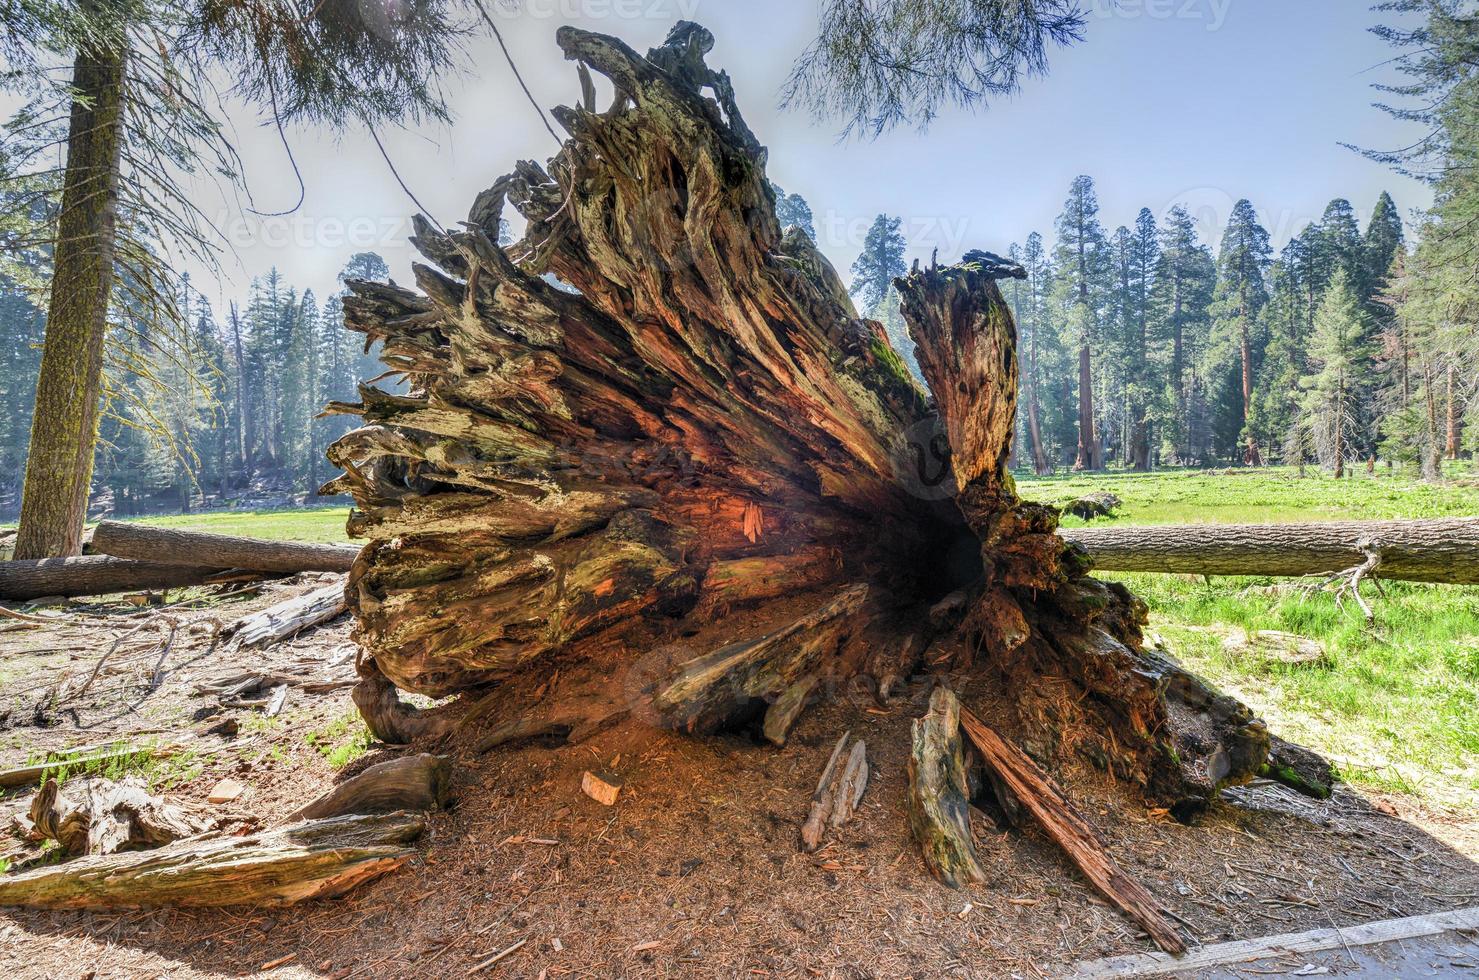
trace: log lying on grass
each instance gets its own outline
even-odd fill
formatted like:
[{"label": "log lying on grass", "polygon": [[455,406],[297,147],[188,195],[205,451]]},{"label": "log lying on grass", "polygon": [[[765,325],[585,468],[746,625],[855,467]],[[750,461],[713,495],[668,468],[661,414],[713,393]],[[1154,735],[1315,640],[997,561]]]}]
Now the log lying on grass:
[{"label": "log lying on grass", "polygon": [[208,578],[222,569],[126,559],[104,555],[88,555],[64,558],[0,561],[0,600],[22,601],[54,596],[85,596],[206,584]]},{"label": "log lying on grass", "polygon": [[63,909],[92,909],[293,904],[311,899],[339,897],[359,885],[398,868],[416,853],[406,846],[422,834],[426,823],[421,815],[398,813],[386,815],[350,816],[300,822],[275,830],[238,838],[214,834],[185,839],[154,850],[85,857],[19,874],[0,877],[0,905]]},{"label": "log lying on grass", "polygon": [[1063,529],[1060,536],[1084,549],[1099,570],[1180,573],[1203,575],[1283,576],[1330,575],[1362,566],[1375,556],[1379,561],[1366,577],[1438,583],[1479,584],[1479,518],[1447,518],[1443,519],[1248,525],[1190,525]]},{"label": "log lying on grass", "polygon": [[[599,724],[583,707],[562,710],[575,691],[592,704],[654,708],[657,719],[699,734],[750,725],[773,706],[776,737],[815,692],[870,674],[883,690],[918,666],[999,671],[1047,757],[1070,745],[1187,816],[1215,796],[1219,783],[1250,779],[1266,762],[1270,737],[1251,712],[1142,646],[1146,608],[1121,587],[1088,578],[1081,556],[1056,536],[1057,512],[1020,501],[1006,467],[1016,410],[1016,333],[997,283],[1002,264],[973,252],[959,266],[918,268],[896,284],[932,399],[911,378],[880,324],[858,317],[836,272],[801,230],[782,231],[765,171],[766,152],[743,121],[728,77],[704,63],[713,36],[685,21],[644,57],[617,39],[566,27],[556,37],[566,56],[613,83],[612,105],[555,109],[571,137],[546,168],[527,161],[480,196],[456,231],[416,219],[416,291],[387,283],[349,282],[345,323],[381,346],[382,359],[409,382],[403,394],[362,386],[359,401],[329,407],[363,421],[329,450],[344,473],[324,489],[356,498],[350,532],[369,541],[352,567],[347,594],[364,654],[355,699],[379,736],[407,739],[447,729],[398,701],[395,686],[434,696],[492,689],[481,715],[505,739]],[[497,230],[510,202],[527,221],[524,239],[501,248]],[[858,585],[867,598],[839,616],[816,615]],[[655,656],[686,650],[670,676],[652,667]],[[951,592],[960,599],[934,619],[928,611]],[[757,671],[757,657],[777,665],[773,682]]]},{"label": "log lying on grass", "polygon": [[348,572],[359,551],[357,546],[258,539],[183,530],[130,522],[101,521],[92,534],[92,548],[95,552],[122,558],[225,569],[238,568],[264,572],[296,573],[309,571]]},{"label": "log lying on grass", "polygon": [[959,715],[960,726],[990,770],[1005,786],[1014,801],[1032,815],[1051,838],[1104,896],[1143,927],[1162,950],[1175,954],[1186,952],[1185,944],[1155,900],[1139,881],[1125,873],[1108,854],[1106,844],[1095,829],[1079,814],[1058,788],[1027,755],[996,733],[965,709]]}]

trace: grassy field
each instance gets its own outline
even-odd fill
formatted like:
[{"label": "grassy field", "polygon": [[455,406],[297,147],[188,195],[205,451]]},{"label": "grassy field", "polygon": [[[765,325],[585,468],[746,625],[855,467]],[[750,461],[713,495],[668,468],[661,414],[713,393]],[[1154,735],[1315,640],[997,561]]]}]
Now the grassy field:
[{"label": "grassy field", "polygon": [[136,519],[147,524],[222,534],[248,536],[277,540],[296,540],[316,542],[343,542],[348,540],[345,529],[349,509],[345,507],[320,507],[296,510],[224,511],[141,518]]},{"label": "grassy field", "polygon": [[[1115,519],[1116,523],[1137,525],[1200,523],[1283,523],[1303,521],[1366,520],[1479,515],[1479,479],[1471,470],[1450,464],[1449,481],[1437,484],[1424,483],[1401,473],[1390,474],[1382,467],[1369,477],[1360,466],[1352,476],[1338,481],[1312,467],[1303,478],[1294,469],[1280,467],[1231,471],[1175,470],[1147,474],[1113,473],[1042,478],[1020,477],[1017,485],[1023,497],[1059,505],[1093,491],[1110,491],[1125,503]],[[1083,521],[1067,515],[1064,526],[1083,526]]]},{"label": "grassy field", "polygon": [[[1376,623],[1370,629],[1353,603],[1339,610],[1329,593],[1311,593],[1288,581],[1143,574],[1117,575],[1151,607],[1152,628],[1187,665],[1245,700],[1286,736],[1320,750],[1338,762],[1350,783],[1377,789],[1414,793],[1434,802],[1463,808],[1479,801],[1479,587],[1387,583],[1385,597],[1367,588]],[[1403,476],[1358,473],[1346,481],[1276,469],[1251,473],[1170,472],[1147,475],[1114,474],[1021,480],[1018,489],[1031,499],[1060,503],[1092,490],[1109,490],[1122,498],[1125,506],[1113,523],[1134,524],[1270,522],[1479,515],[1479,481],[1464,473],[1445,484],[1428,485]],[[1315,665],[1291,666],[1224,652],[1223,639],[1239,630],[1279,629],[1316,639],[1325,646],[1327,657]],[[1084,524],[1071,516],[1064,524]]]}]

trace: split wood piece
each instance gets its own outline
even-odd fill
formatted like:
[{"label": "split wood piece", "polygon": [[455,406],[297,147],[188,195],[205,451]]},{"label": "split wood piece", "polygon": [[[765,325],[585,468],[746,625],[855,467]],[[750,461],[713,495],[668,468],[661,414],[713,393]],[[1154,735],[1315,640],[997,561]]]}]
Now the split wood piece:
[{"label": "split wood piece", "polygon": [[90,596],[142,590],[171,588],[205,584],[207,578],[221,569],[126,559],[105,555],[87,555],[75,557],[0,562],[0,600],[26,600],[57,596]]},{"label": "split wood piece", "polygon": [[1005,783],[1017,801],[1033,815],[1050,838],[1061,847],[1070,859],[1101,893],[1145,930],[1162,950],[1175,954],[1184,953],[1187,947],[1157,902],[1140,882],[1122,870],[1109,855],[1104,840],[1063,795],[1059,788],[1028,756],[966,710],[960,710],[959,723],[987,766]]},{"label": "split wood piece", "polygon": [[336,897],[400,867],[416,853],[407,846],[423,834],[426,822],[421,815],[397,813],[386,815],[350,816],[308,821],[244,837],[223,836],[214,833],[181,840],[155,850],[86,857],[16,875],[0,876],[0,905],[60,909],[102,909],[252,905],[290,905],[313,899]]},{"label": "split wood piece", "polygon": [[451,764],[449,757],[417,753],[379,763],[348,779],[292,814],[288,821],[326,818],[351,814],[364,814],[403,811],[424,811],[440,809],[447,803],[450,794]]},{"label": "split wood piece", "polygon": [[912,745],[908,768],[909,783],[908,804],[911,830],[919,844],[926,865],[938,880],[953,888],[985,881],[986,875],[977,858],[969,823],[969,793],[960,732],[961,709],[956,695],[941,685],[932,693],[927,715],[912,722]]},{"label": "split wood piece", "polygon": [[228,635],[235,634],[244,647],[264,647],[294,636],[303,631],[336,618],[346,610],[344,593],[345,581],[341,578],[331,584],[285,601],[244,617],[228,625],[223,632]]},{"label": "split wood piece", "polygon": [[1479,517],[1368,522],[1331,522],[1261,525],[1200,525],[1064,529],[1063,538],[1085,549],[1097,569],[1206,575],[1271,576],[1332,575],[1342,570],[1359,568],[1369,561],[1368,547],[1381,558],[1371,578],[1479,585]]},{"label": "split wood piece", "polygon": [[83,772],[117,762],[147,758],[162,758],[179,752],[179,746],[164,745],[148,747],[124,746],[104,751],[79,754],[55,753],[48,760],[0,772],[0,791],[38,784],[47,773],[54,773],[63,769],[75,772]]},{"label": "split wood piece", "polygon": [[771,702],[766,719],[772,734],[784,739],[784,731],[800,712],[793,700],[776,700],[814,671],[825,656],[836,649],[843,636],[857,625],[851,618],[862,608],[869,594],[869,586],[856,583],[788,626],[760,638],[730,644],[678,667],[673,678],[653,697],[653,709],[672,726],[689,732],[709,733],[750,712],[755,702]]},{"label": "split wood piece", "polygon": [[64,793],[56,779],[48,779],[32,802],[28,816],[39,834],[58,842],[68,855],[106,855],[121,851],[150,849],[199,834],[209,828],[210,823],[149,794],[141,780],[130,777],[118,782],[99,778],[67,781]]},{"label": "split wood piece", "polygon": [[840,777],[833,798],[832,812],[829,822],[833,828],[840,828],[846,825],[855,814],[867,787],[869,772],[866,743],[861,739],[854,743]]},{"label": "split wood piece", "polygon": [[248,569],[265,572],[293,573],[311,571],[348,572],[360,550],[357,546],[257,539],[167,528],[132,522],[101,521],[92,536],[92,551],[116,557],[224,569]]},{"label": "split wood piece", "polygon": [[837,764],[847,743],[851,731],[845,731],[837,742],[823,769],[812,797],[809,813],[801,832],[802,848],[809,853],[820,847],[821,838],[832,810],[834,801]]},{"label": "split wood piece", "polygon": [[581,788],[583,793],[600,804],[607,807],[614,806],[620,794],[621,784],[615,777],[608,773],[598,775],[591,771],[585,771],[582,776]]},{"label": "split wood piece", "polygon": [[821,679],[816,674],[805,676],[788,686],[776,699],[766,711],[762,725],[763,736],[775,746],[784,746],[790,730],[806,706],[810,695]]}]

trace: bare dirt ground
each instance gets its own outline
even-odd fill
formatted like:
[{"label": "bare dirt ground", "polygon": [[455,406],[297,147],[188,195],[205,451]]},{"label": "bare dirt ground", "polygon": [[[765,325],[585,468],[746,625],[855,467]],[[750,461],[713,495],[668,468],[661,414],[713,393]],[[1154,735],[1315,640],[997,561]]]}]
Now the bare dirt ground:
[{"label": "bare dirt ground", "polygon": [[[952,892],[929,878],[909,837],[904,807],[909,721],[923,712],[930,682],[921,678],[885,710],[846,696],[807,711],[783,750],[740,735],[693,739],[629,722],[577,745],[532,744],[476,755],[480,722],[433,749],[454,757],[456,806],[435,816],[412,864],[341,899],[288,909],[163,910],[98,913],[0,911],[0,975],[11,977],[217,977],[269,971],[280,977],[446,977],[466,975],[498,952],[523,945],[475,975],[511,977],[1037,977],[1061,975],[1072,962],[1153,948],[1132,923],[1106,905],[1039,831],[1000,831],[987,814],[973,815],[990,882]],[[39,612],[65,618],[40,625],[0,619],[0,769],[38,759],[46,751],[125,739],[176,744],[181,751],[140,771],[156,790],[238,827],[268,826],[333,784],[375,762],[428,747],[365,746],[347,691],[353,653],[344,619],[261,653],[213,640],[214,626],[319,584],[308,577],[270,585],[259,594],[195,608],[139,609],[122,603]],[[1127,870],[1140,877],[1197,944],[1479,905],[1479,817],[1341,789],[1328,804],[1312,803],[1273,785],[1236,790],[1194,827],[1147,810],[1135,793],[1091,769],[1057,773]],[[818,773],[839,733],[846,729],[867,740],[874,773],[858,818],[815,855],[801,853],[797,838]],[[259,707],[226,707],[196,686],[249,670],[293,679],[284,709],[272,719]],[[7,829],[32,796],[23,789],[0,799],[0,854],[19,864],[37,852]],[[1010,734],[1012,712],[988,681],[960,687],[963,702]],[[624,784],[617,805],[603,808],[579,790],[587,769],[614,770]],[[204,801],[226,776],[246,786],[236,801],[213,807]]]}]

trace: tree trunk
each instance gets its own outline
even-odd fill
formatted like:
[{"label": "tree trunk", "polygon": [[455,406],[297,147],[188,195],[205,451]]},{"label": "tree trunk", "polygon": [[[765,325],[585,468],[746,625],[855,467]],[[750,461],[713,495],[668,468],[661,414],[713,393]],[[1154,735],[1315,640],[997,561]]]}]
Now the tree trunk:
[{"label": "tree trunk", "polygon": [[1079,428],[1078,457],[1073,469],[1096,471],[1102,469],[1102,459],[1099,440],[1095,432],[1092,362],[1091,349],[1086,340],[1079,349]]},{"label": "tree trunk", "polygon": [[233,356],[237,376],[238,406],[238,425],[237,434],[239,455],[243,471],[243,484],[249,486],[253,476],[254,466],[251,444],[253,423],[251,394],[248,389],[247,376],[238,310],[232,302],[229,317],[232,330]]},{"label": "tree trunk", "polygon": [[1252,466],[1261,465],[1261,458],[1255,436],[1249,427],[1252,409],[1253,383],[1253,371],[1251,345],[1246,310],[1240,320],[1241,381],[1243,416],[1246,439],[1244,458],[1245,465]]},{"label": "tree trunk", "polygon": [[257,539],[183,530],[131,522],[101,521],[93,532],[91,547],[96,552],[117,557],[173,564],[202,566],[213,568],[235,568],[292,573],[308,571],[348,572],[360,550],[357,546]]},{"label": "tree trunk", "polygon": [[[863,674],[885,691],[928,659],[936,669],[970,666],[978,652],[1019,691],[1024,725],[1047,757],[1071,745],[1187,816],[1204,806],[1222,782],[1249,778],[1265,765],[1270,737],[1248,710],[1140,646],[1145,607],[1121,587],[1085,578],[1082,561],[1056,534],[1056,512],[1020,501],[1005,467],[1017,412],[1016,331],[989,262],[921,268],[895,283],[934,405],[905,372],[879,324],[857,318],[832,267],[804,234],[782,235],[764,172],[766,155],[741,118],[727,76],[704,65],[713,37],[685,22],[644,59],[617,39],[564,27],[557,36],[566,56],[612,80],[614,104],[554,110],[572,136],[546,170],[528,161],[477,198],[463,231],[440,232],[418,218],[414,243],[433,264],[414,267],[420,291],[355,280],[344,302],[347,326],[383,343],[383,361],[408,375],[409,395],[362,386],[360,403],[330,406],[365,421],[328,450],[345,472],[323,490],[355,496],[351,532],[370,539],[351,571],[347,596],[364,652],[356,698],[381,737],[403,739],[447,729],[437,713],[406,708],[390,683],[435,696],[496,685],[476,709],[496,725],[485,746],[538,735],[581,737],[625,716],[700,733],[744,727],[782,732],[814,692]],[[506,200],[526,218],[526,237],[505,249],[494,244]],[[1041,711],[1046,683],[1080,689],[1064,710]]]},{"label": "tree trunk", "polygon": [[1460,416],[1458,402],[1456,395],[1456,366],[1450,362],[1447,373],[1445,444],[1446,455],[1449,460],[1458,460],[1460,437]]},{"label": "tree trunk", "polygon": [[84,596],[167,588],[201,584],[221,570],[195,565],[178,565],[123,559],[105,555],[88,555],[75,557],[0,562],[0,600],[21,601],[54,596]]},{"label": "tree trunk", "polygon": [[1443,519],[1369,522],[1334,522],[1273,525],[1203,525],[1066,529],[1059,533],[1069,542],[1086,550],[1096,569],[1112,571],[1162,572],[1207,575],[1297,576],[1331,573],[1363,564],[1368,559],[1367,546],[1381,555],[1380,567],[1371,574],[1378,578],[1479,585],[1479,518],[1449,518]]},{"label": "tree trunk", "polygon": [[77,50],[72,81],[76,91],[70,114],[67,156],[44,344],[38,381],[15,555],[19,560],[78,556],[88,503],[98,427],[104,347],[112,288],[123,121],[123,94],[126,46],[121,38]]}]

